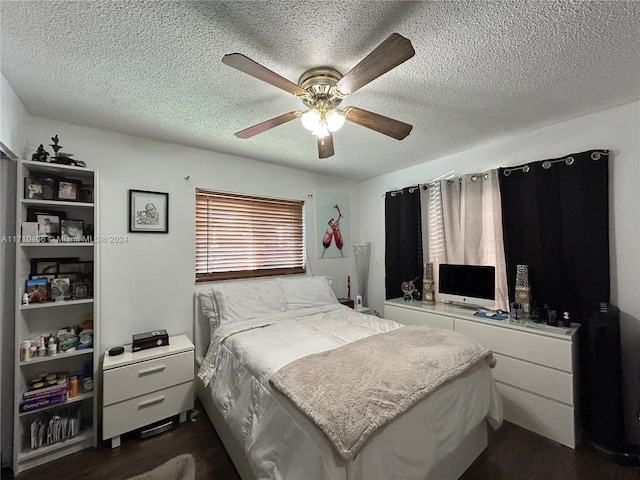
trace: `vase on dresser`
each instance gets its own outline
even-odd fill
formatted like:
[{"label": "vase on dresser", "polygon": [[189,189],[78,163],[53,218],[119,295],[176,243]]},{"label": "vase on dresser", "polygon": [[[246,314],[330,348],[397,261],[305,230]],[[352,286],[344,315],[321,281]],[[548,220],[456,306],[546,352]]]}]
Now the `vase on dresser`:
[{"label": "vase on dresser", "polygon": [[422,300],[424,304],[431,305],[435,305],[435,295],[433,287],[434,280],[433,279],[433,263],[425,262],[423,272],[423,289]]},{"label": "vase on dresser", "polygon": [[529,272],[528,265],[517,265],[515,289],[515,304],[520,304],[521,306],[523,317],[528,319],[530,316],[530,308],[531,296],[529,278]]},{"label": "vase on dresser", "polygon": [[367,290],[369,269],[371,245],[369,242],[353,243],[353,249],[355,261],[358,287],[358,295],[362,296],[362,306],[368,306]]}]

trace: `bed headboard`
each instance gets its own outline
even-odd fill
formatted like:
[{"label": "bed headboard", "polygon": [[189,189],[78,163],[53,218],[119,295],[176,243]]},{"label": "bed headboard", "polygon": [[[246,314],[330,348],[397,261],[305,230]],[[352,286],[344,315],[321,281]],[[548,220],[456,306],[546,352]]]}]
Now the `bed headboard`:
[{"label": "bed headboard", "polygon": [[[291,309],[313,306],[321,304],[338,302],[331,286],[331,278],[326,276],[292,275],[288,276],[232,280],[215,283],[216,287],[206,286],[197,286],[194,293],[193,308],[193,325],[196,361],[200,364],[205,356],[211,339],[210,320],[202,313],[201,295],[213,295],[212,287],[216,290],[215,294],[216,298],[224,298],[224,305],[235,304],[235,308],[230,308],[225,312],[216,312],[225,317],[226,321],[233,321],[237,316],[254,315],[245,318],[253,318],[256,313],[263,314]],[[247,287],[253,290],[254,294],[250,300],[246,298]],[[243,300],[239,300],[238,291],[243,292],[239,295]],[[239,304],[243,307],[238,314]],[[208,309],[217,309],[209,305]]]},{"label": "bed headboard", "polygon": [[197,364],[200,365],[207,351],[210,340],[210,331],[209,322],[206,316],[202,312],[198,292],[194,292],[194,308],[193,315],[194,323],[193,328],[194,334],[195,356]]}]

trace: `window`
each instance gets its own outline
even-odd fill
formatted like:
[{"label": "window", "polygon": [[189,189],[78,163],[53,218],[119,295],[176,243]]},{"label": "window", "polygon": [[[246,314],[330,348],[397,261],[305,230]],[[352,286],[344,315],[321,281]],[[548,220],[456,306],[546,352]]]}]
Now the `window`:
[{"label": "window", "polygon": [[196,282],[275,275],[305,273],[303,201],[278,199],[226,193],[196,189]]}]

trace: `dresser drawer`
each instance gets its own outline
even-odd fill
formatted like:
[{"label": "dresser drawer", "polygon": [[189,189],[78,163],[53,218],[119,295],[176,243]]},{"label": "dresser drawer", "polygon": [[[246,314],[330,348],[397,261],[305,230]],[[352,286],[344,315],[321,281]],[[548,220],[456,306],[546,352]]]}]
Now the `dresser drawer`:
[{"label": "dresser drawer", "polygon": [[123,400],[128,399],[193,380],[194,368],[193,351],[181,353],[110,369],[103,372],[103,405],[107,406]]},{"label": "dresser drawer", "polygon": [[572,342],[564,340],[506,328],[456,319],[455,324],[456,331],[467,335],[475,339],[494,352],[568,372],[572,372]]},{"label": "dresser drawer", "polygon": [[513,358],[494,353],[497,362],[492,372],[495,380],[521,389],[536,393],[537,394],[569,405],[573,405],[573,376],[569,373],[550,368],[536,364],[526,362]]},{"label": "dresser drawer", "polygon": [[430,327],[441,328],[450,330],[454,329],[452,318],[423,311],[412,310],[412,309],[393,306],[387,304],[385,307],[385,318],[404,324],[414,324],[425,325]]},{"label": "dresser drawer", "polygon": [[165,418],[184,412],[193,408],[194,391],[193,380],[159,391],[137,397],[104,407],[103,412],[103,439],[107,439],[144,426]]},{"label": "dresser drawer", "polygon": [[567,405],[497,382],[498,388],[503,400],[504,410],[504,416],[506,420],[547,437],[571,448],[575,448],[576,444],[575,425],[575,412],[572,406]]}]

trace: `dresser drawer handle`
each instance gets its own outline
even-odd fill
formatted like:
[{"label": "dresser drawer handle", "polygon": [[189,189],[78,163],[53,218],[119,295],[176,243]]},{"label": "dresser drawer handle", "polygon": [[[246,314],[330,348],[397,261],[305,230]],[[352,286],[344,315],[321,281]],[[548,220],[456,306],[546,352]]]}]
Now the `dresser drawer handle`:
[{"label": "dresser drawer handle", "polygon": [[166,397],[163,396],[155,398],[139,403],[138,405],[138,409],[144,408],[155,404],[163,402],[165,398]]},{"label": "dresser drawer handle", "polygon": [[166,366],[162,365],[161,366],[153,367],[148,369],[142,370],[139,372],[139,376],[141,376],[159,372],[165,370]]}]

